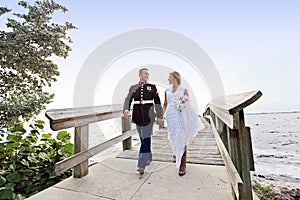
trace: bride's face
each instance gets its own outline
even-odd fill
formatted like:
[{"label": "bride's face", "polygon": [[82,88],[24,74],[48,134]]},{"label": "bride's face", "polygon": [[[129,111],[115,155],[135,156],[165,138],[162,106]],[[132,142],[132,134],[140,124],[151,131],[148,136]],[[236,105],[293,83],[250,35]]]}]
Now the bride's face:
[{"label": "bride's face", "polygon": [[173,84],[174,80],[174,77],[171,75],[169,75],[168,82],[169,80],[169,84]]}]

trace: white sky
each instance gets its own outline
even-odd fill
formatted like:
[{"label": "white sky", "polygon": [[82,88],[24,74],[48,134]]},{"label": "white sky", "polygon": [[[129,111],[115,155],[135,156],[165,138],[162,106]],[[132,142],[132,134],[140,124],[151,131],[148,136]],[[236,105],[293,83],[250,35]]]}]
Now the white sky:
[{"label": "white sky", "polygon": [[[197,43],[203,48],[214,63],[221,78],[226,94],[236,93],[260,89],[263,93],[262,98],[245,110],[249,112],[288,111],[300,110],[299,77],[300,73],[300,25],[300,1],[265,1],[261,2],[257,0],[244,2],[236,1],[185,1],[180,3],[175,1],[167,1],[161,2],[157,0],[149,2],[133,1],[76,1],[58,0],[61,4],[65,5],[69,10],[68,14],[55,16],[57,21],[70,21],[80,29],[69,32],[74,42],[72,46],[73,50],[67,60],[57,59],[61,75],[51,89],[56,95],[54,102],[47,108],[61,108],[73,106],[73,94],[75,82],[82,65],[88,57],[100,44],[121,33],[142,28],[155,28],[171,30],[184,35]],[[173,55],[165,53],[152,51],[128,54],[114,62],[104,76],[99,80],[94,102],[98,104],[106,103],[103,92],[111,102],[111,95],[117,90],[116,86],[121,77],[138,66],[151,63],[168,66],[181,72],[192,88],[196,95],[200,95],[197,104],[201,110],[208,102],[210,98],[203,80],[193,72],[191,66]],[[15,9],[16,1],[4,0],[0,3]],[[4,15],[0,21],[3,28]],[[165,87],[160,87],[162,92]]]}]

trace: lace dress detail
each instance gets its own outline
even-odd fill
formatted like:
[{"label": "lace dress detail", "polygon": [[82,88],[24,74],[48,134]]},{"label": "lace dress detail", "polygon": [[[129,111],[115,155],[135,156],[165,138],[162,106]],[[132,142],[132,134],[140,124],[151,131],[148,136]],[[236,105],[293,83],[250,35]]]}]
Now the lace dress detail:
[{"label": "lace dress detail", "polygon": [[188,145],[192,139],[196,136],[198,132],[205,128],[194,108],[189,100],[184,103],[184,108],[179,111],[178,106],[178,99],[184,95],[184,88],[178,87],[174,93],[171,89],[166,89],[167,100],[168,104],[166,110],[166,119],[168,126],[168,138],[171,144],[173,153],[176,157],[176,166],[178,170],[181,162],[181,158],[183,154],[185,149],[185,145]]}]

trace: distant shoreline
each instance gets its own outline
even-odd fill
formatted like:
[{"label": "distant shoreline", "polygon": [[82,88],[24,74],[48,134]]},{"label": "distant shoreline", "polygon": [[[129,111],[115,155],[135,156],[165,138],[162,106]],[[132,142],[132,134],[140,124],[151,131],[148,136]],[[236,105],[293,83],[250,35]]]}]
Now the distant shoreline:
[{"label": "distant shoreline", "polygon": [[245,115],[254,115],[269,114],[289,114],[296,113],[300,113],[300,111],[279,111],[277,112],[257,112],[249,113],[245,113]]}]

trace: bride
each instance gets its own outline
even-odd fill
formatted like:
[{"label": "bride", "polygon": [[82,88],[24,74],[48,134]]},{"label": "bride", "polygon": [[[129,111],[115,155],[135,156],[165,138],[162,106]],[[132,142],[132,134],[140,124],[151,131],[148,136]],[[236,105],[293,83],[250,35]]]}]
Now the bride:
[{"label": "bride", "polygon": [[176,157],[176,168],[179,169],[179,176],[185,176],[186,170],[187,146],[191,140],[193,138],[197,135],[198,131],[204,129],[204,125],[201,122],[196,112],[190,102],[189,97],[188,90],[180,86],[181,82],[181,78],[178,72],[175,71],[169,74],[169,84],[173,86],[165,91],[165,99],[163,109],[163,111],[165,114],[168,126],[168,138],[171,144],[173,153]]}]

